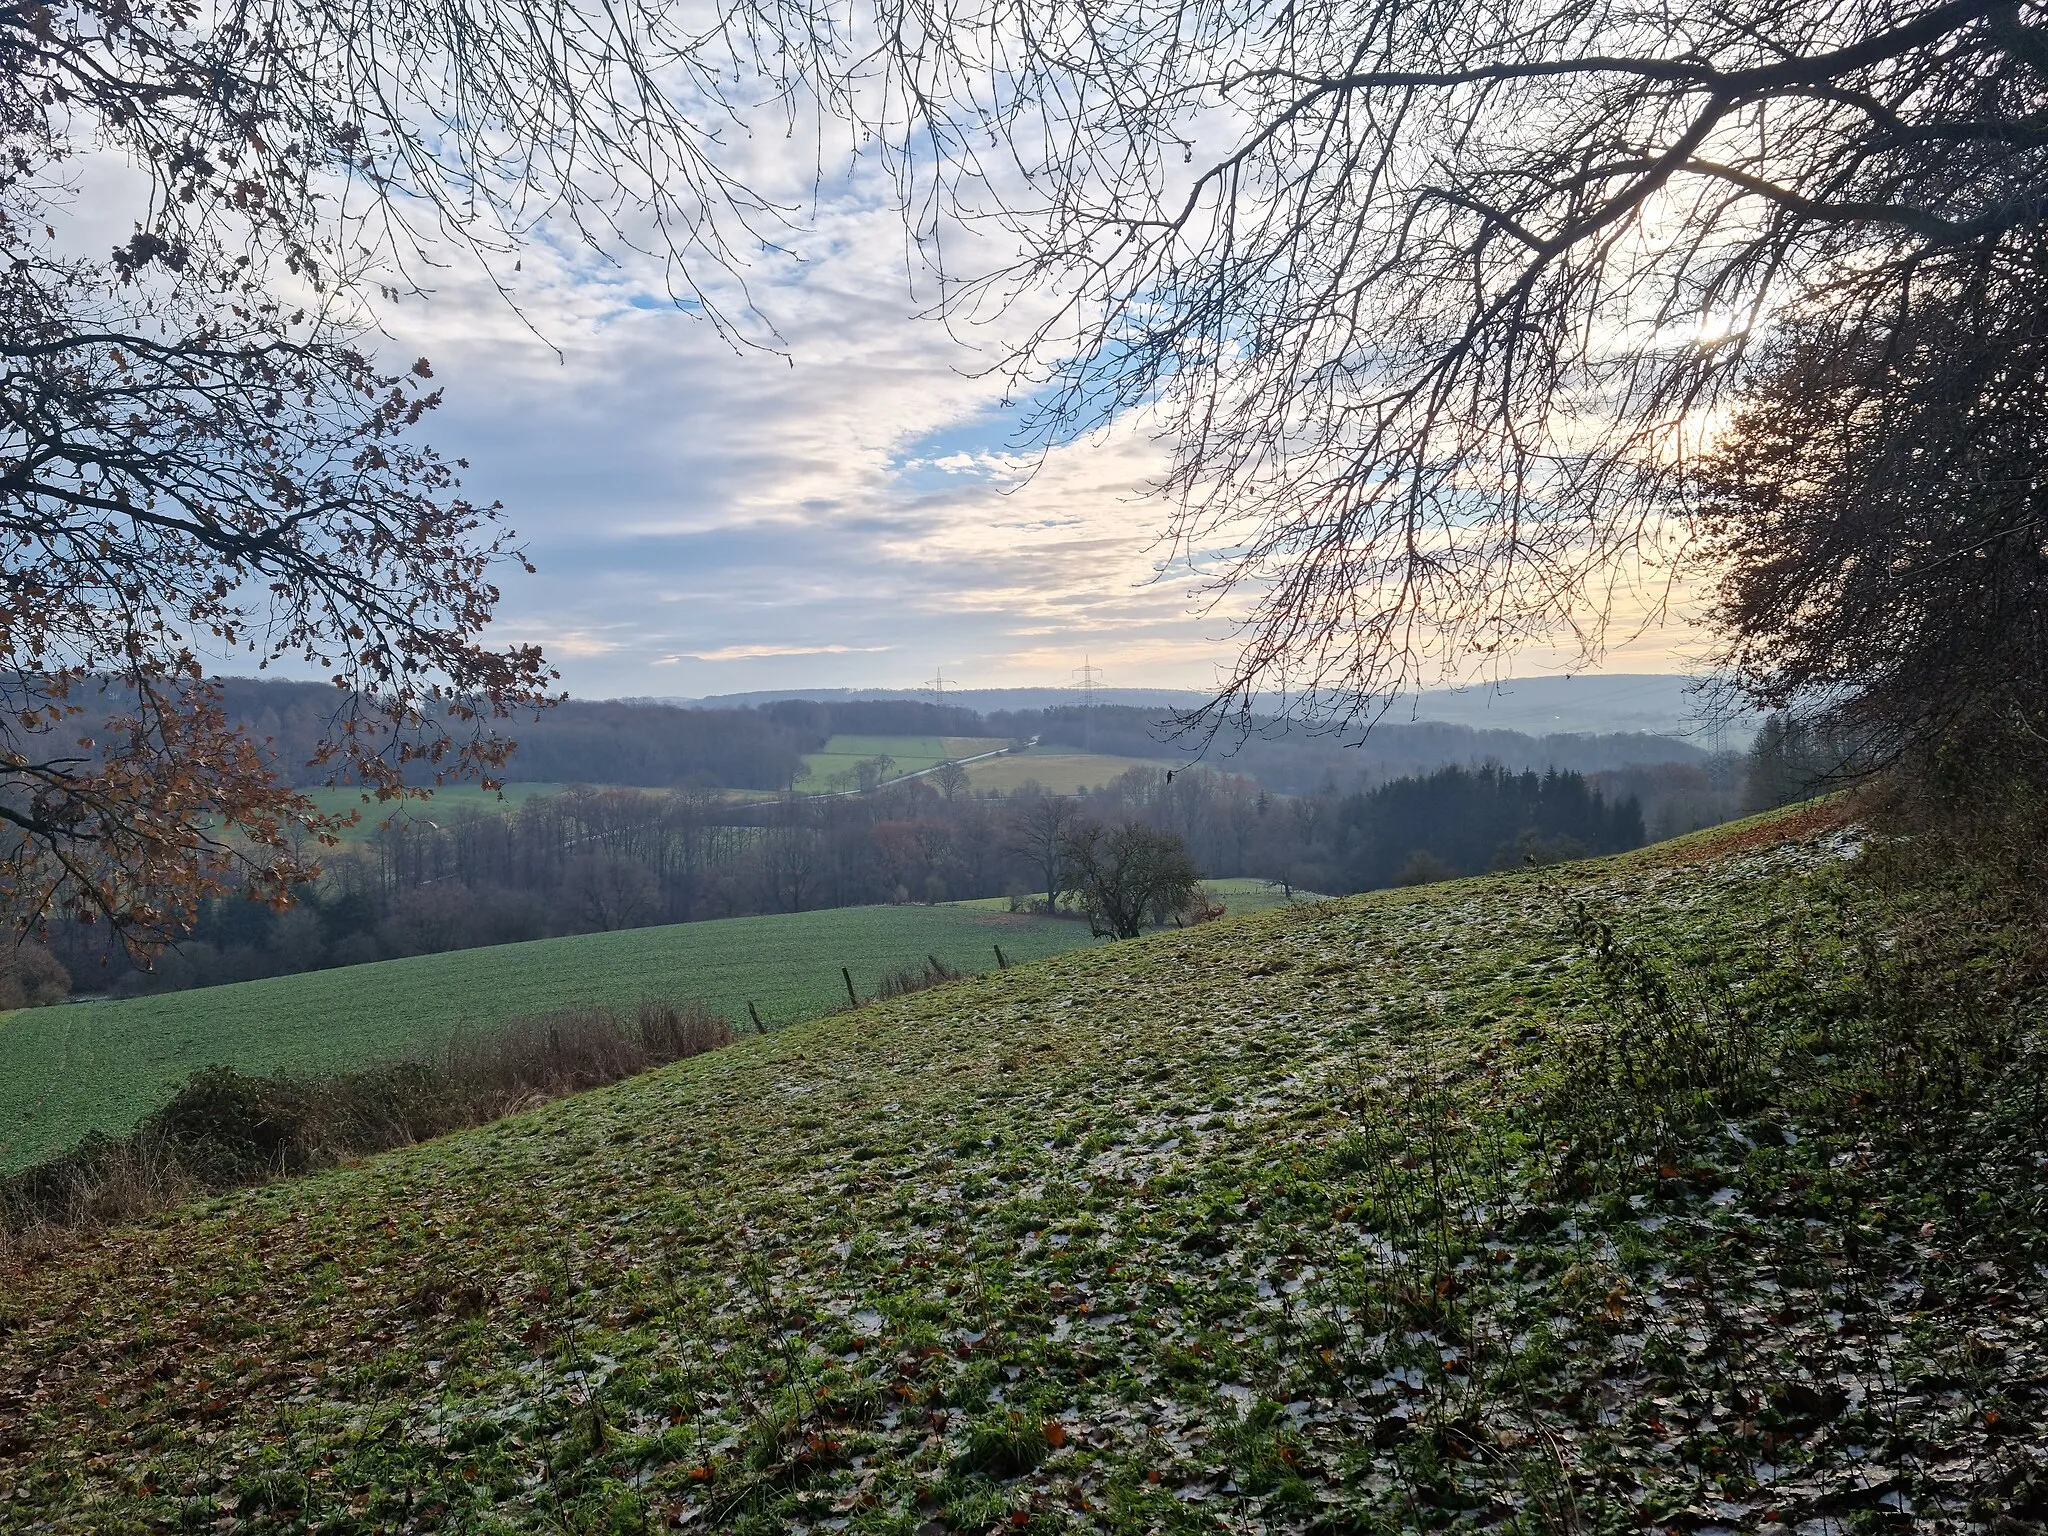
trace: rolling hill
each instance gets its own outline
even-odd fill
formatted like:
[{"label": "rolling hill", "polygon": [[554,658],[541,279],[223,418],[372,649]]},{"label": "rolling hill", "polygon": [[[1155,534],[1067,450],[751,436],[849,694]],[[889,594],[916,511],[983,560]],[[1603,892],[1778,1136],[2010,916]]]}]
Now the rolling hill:
[{"label": "rolling hill", "polygon": [[[932,906],[867,907],[737,918],[567,937],[400,959],[113,1002],[80,1003],[0,1015],[0,1172],[64,1151],[89,1132],[123,1133],[195,1069],[220,1062],[244,1071],[333,1071],[427,1051],[456,1030],[487,1028],[513,1016],[578,1004],[628,1006],[649,995],[704,1002],[747,1029],[751,1001],[769,1023],[784,1024],[847,1004],[842,964],[866,997],[889,969],[920,967],[932,956],[965,973],[996,968],[996,945],[1015,963],[1093,942],[1086,923],[1013,914],[997,899]],[[1231,911],[1260,910],[1280,902],[1261,882],[1246,879],[1209,882]]]},{"label": "rolling hill", "polygon": [[[870,1532],[1600,1530],[2032,1529],[2048,1507],[2037,1123],[2020,1073],[1950,1057],[1966,1102],[1925,1096],[1860,1007],[1878,928],[1940,913],[1857,878],[1853,840],[1822,810],[1600,862],[1312,905],[1079,952],[792,1028],[439,1142],[194,1206],[21,1262],[0,1294],[0,1492],[16,1529]],[[1912,1049],[1935,1066],[1936,1020],[1923,1016]]]}]

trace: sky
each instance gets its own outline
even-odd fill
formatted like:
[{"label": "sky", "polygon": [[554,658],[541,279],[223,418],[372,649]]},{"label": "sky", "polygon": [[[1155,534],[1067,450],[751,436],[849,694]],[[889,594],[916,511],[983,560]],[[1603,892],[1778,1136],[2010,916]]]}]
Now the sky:
[{"label": "sky", "polygon": [[[822,188],[781,189],[809,207],[787,254],[763,253],[745,272],[759,310],[779,333],[770,347],[737,347],[701,316],[676,307],[657,263],[604,259],[546,230],[490,272],[465,252],[436,251],[430,293],[381,306],[379,351],[399,368],[425,354],[446,397],[424,434],[448,456],[468,459],[465,493],[502,502],[539,574],[504,568],[495,641],[542,643],[574,697],[684,697],[789,688],[1072,686],[1085,662],[1108,686],[1209,688],[1233,653],[1229,604],[1212,606],[1185,570],[1160,571],[1158,537],[1169,509],[1149,492],[1168,450],[1132,421],[1041,455],[1020,442],[1024,414],[1002,406],[1005,380],[989,373],[1018,317],[965,331],[928,314],[935,294],[911,281],[901,220],[880,187],[855,175]],[[1604,670],[1633,673],[1690,671],[1694,631],[1674,621],[1614,647]],[[122,173],[101,161],[77,206],[92,246],[120,225]],[[1575,650],[1518,656],[1518,675],[1585,669]],[[767,158],[753,168],[771,179],[791,168]]]},{"label": "sky", "polygon": [[[429,355],[447,402],[426,427],[437,447],[471,461],[465,491],[501,501],[540,574],[505,573],[496,639],[542,643],[572,695],[683,697],[801,687],[1064,686],[1088,663],[1110,686],[1208,688],[1234,654],[1230,606],[1211,607],[1187,571],[1157,569],[1166,505],[1149,493],[1169,450],[1132,421],[1041,455],[1020,443],[1023,413],[1001,406],[1006,381],[987,372],[1027,315],[968,330],[929,315],[935,293],[906,269],[903,221],[869,168],[820,186],[774,146],[762,146],[746,173],[808,204],[788,255],[762,254],[745,273],[759,308],[781,333],[774,348],[737,348],[703,317],[676,308],[656,264],[602,260],[571,240],[541,238],[495,268],[517,311],[470,258],[448,252],[429,295],[382,309],[392,360]],[[1695,633],[1680,621],[1623,642],[1604,659],[1605,671],[1690,671]],[[1576,649],[1517,657],[1522,675],[1585,669]]]},{"label": "sky", "polygon": [[[540,574],[505,577],[500,637],[543,643],[573,695],[693,697],[758,689],[921,686],[938,675],[961,687],[1068,686],[1086,661],[1116,686],[1208,687],[1232,654],[1230,609],[1208,607],[1188,572],[1157,569],[1165,505],[1149,493],[1167,448],[1129,424],[1041,455],[1019,442],[1022,412],[1001,407],[1002,380],[980,377],[1001,337],[959,336],[926,314],[905,273],[896,214],[853,198],[823,209],[801,265],[772,262],[760,303],[780,329],[783,352],[736,349],[703,319],[672,306],[655,274],[605,268],[544,252],[522,258],[517,297],[529,325],[480,279],[453,269],[435,294],[385,314],[394,356],[416,349],[431,356],[448,401],[429,428],[436,445],[472,461],[466,490],[503,501]],[[1603,665],[1619,673],[1688,671],[1694,632],[1674,622],[1617,647]],[[1525,676],[1575,667],[1576,652],[1522,656]]]}]

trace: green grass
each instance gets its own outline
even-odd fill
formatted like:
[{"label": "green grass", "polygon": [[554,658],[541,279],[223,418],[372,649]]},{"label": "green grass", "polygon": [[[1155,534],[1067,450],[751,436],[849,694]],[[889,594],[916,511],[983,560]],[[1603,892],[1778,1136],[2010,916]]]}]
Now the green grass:
[{"label": "green grass", "polygon": [[771,1023],[811,1015],[846,1003],[840,965],[849,967],[865,997],[886,970],[936,956],[957,970],[993,969],[995,943],[1013,960],[1037,958],[1093,941],[1082,923],[942,905],[857,908],[730,919],[561,938],[381,962],[114,1002],[70,1004],[0,1015],[0,1169],[18,1167],[65,1149],[91,1130],[121,1132],[164,1100],[189,1071],[218,1062],[246,1070],[330,1070],[427,1049],[458,1027],[487,1027],[508,1017],[578,1003],[627,1004],[656,993],[706,1002],[743,1024],[749,999]]},{"label": "green grass", "polygon": [[835,774],[852,773],[860,762],[885,754],[894,760],[893,774],[903,774],[933,767],[940,762],[991,751],[1007,746],[1006,738],[912,737],[840,735],[829,738],[825,748],[804,758],[807,777],[798,781],[801,787],[815,791],[823,789]]},{"label": "green grass", "polygon": [[[1296,907],[1074,953],[790,1029],[440,1142],[193,1206],[22,1265],[0,1290],[0,1484],[12,1529],[511,1532],[1230,1532],[2036,1530],[2047,1511],[2038,1022],[1967,1062],[1912,1055],[1947,1028],[1930,990],[1907,1055],[1887,1054],[1866,980],[1883,969],[1953,892],[1891,904],[1847,867],[1845,838],[1796,817],[1624,858]],[[1954,1069],[1960,1099],[1926,1098]]]},{"label": "green grass", "polygon": [[441,819],[466,810],[489,814],[513,810],[532,799],[560,793],[566,786],[558,783],[512,782],[490,792],[470,784],[443,786],[429,790],[425,798],[380,802],[373,797],[366,801],[362,790],[351,788],[314,788],[303,791],[322,813],[332,814],[360,813],[359,822],[339,833],[344,842],[367,840],[381,824],[393,820]]},{"label": "green grass", "polygon": [[1021,754],[1009,755],[969,766],[971,788],[984,792],[997,790],[1010,794],[1031,781],[1049,793],[1070,794],[1107,785],[1134,766],[1160,770],[1181,765],[1181,760],[1150,760],[1102,754],[1033,749]]}]

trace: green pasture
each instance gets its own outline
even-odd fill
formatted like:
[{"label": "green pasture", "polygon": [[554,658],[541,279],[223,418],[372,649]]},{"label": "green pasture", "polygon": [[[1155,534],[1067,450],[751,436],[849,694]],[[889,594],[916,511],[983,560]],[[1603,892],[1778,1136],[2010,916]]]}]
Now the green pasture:
[{"label": "green pasture", "polygon": [[854,908],[741,918],[568,937],[409,958],[113,1002],[69,1004],[0,1016],[0,1169],[18,1167],[64,1149],[92,1130],[122,1131],[166,1098],[171,1088],[196,1068],[221,1062],[246,1070],[327,1070],[428,1050],[459,1028],[490,1027],[510,1017],[582,1003],[628,1005],[652,995],[701,1000],[743,1022],[750,999],[771,1024],[819,1014],[847,1001],[839,967],[849,966],[864,999],[887,970],[937,957],[956,970],[979,972],[995,968],[995,943],[1014,961],[1039,958],[1092,942],[1086,925],[972,906]]},{"label": "green pasture", "polygon": [[852,772],[859,763],[885,754],[895,762],[894,773],[900,775],[934,767],[940,762],[994,751],[1008,745],[1005,738],[837,735],[830,738],[822,750],[804,757],[806,777],[798,781],[805,788],[815,791],[825,789],[833,775]]},{"label": "green pasture", "polygon": [[496,790],[485,790],[473,784],[446,785],[429,790],[424,797],[381,802],[354,787],[315,788],[302,791],[323,814],[343,814],[360,811],[360,821],[340,832],[343,842],[367,840],[385,821],[438,820],[467,810],[487,814],[515,810],[529,800],[559,793],[567,787],[561,783],[535,782],[511,782]]}]

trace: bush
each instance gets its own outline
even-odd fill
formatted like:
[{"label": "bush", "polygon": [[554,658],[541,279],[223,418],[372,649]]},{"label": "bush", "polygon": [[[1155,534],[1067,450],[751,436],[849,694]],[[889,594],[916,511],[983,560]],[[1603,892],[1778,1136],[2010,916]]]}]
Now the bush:
[{"label": "bush", "polygon": [[1437,883],[1455,878],[1458,872],[1443,859],[1425,850],[1413,851],[1395,875],[1394,883],[1398,886],[1416,886]]},{"label": "bush", "polygon": [[62,1001],[72,990],[72,980],[67,970],[47,948],[33,942],[23,941],[14,945],[0,961],[0,1010],[41,1006]]},{"label": "bush", "polygon": [[556,1097],[612,1082],[729,1044],[732,1032],[725,1018],[699,1005],[657,999],[643,1002],[629,1019],[602,1008],[576,1008],[512,1021],[493,1034],[456,1036],[434,1060],[397,1060],[333,1076],[247,1075],[220,1064],[197,1071],[126,1139],[94,1135],[71,1152],[0,1180],[0,1233],[15,1235],[37,1226],[95,1226],[135,1217],[197,1193],[225,1190],[444,1135]]},{"label": "bush", "polygon": [[1135,822],[1112,828],[1086,821],[1069,830],[1061,844],[1066,884],[1079,893],[1082,907],[1098,933],[1120,939],[1137,937],[1149,916],[1156,924],[1186,910],[1200,878],[1179,836]]},{"label": "bush", "polygon": [[935,956],[929,956],[925,968],[905,967],[892,970],[883,975],[877,991],[877,999],[888,999],[927,989],[951,981],[960,979],[963,973],[947,966]]}]

